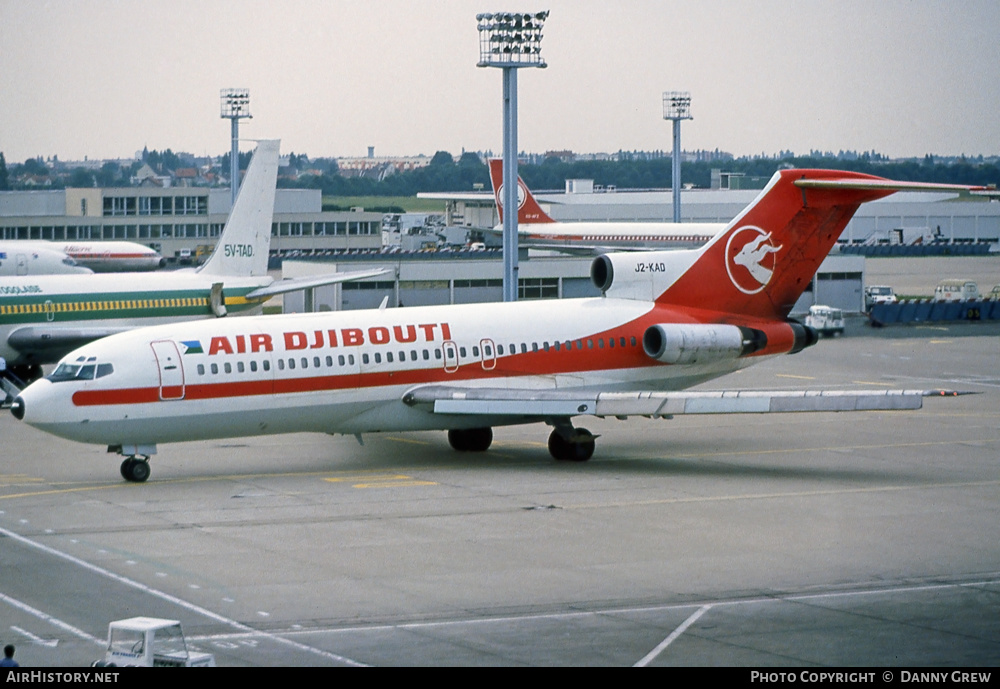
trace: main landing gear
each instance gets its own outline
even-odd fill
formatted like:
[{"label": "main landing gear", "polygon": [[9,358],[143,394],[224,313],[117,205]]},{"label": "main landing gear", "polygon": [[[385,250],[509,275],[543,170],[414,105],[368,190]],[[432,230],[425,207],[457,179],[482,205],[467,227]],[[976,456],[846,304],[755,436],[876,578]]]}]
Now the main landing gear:
[{"label": "main landing gear", "polygon": [[594,453],[596,437],[588,430],[584,428],[576,428],[568,425],[557,425],[551,433],[548,440],[548,449],[553,458],[560,461],[572,461],[581,462],[589,460]]},{"label": "main landing gear", "polygon": [[463,452],[480,452],[485,451],[490,447],[493,437],[493,433],[490,427],[485,428],[465,429],[454,429],[448,431],[448,439],[450,444],[456,451]]},{"label": "main landing gear", "polygon": [[120,469],[122,477],[128,481],[140,483],[145,481],[149,478],[151,471],[148,457],[140,457],[132,456],[126,458],[122,463]]},{"label": "main landing gear", "polygon": [[[589,460],[594,453],[596,436],[584,428],[574,428],[569,422],[552,424],[556,426],[548,438],[548,448],[551,455],[555,460],[581,462]],[[459,452],[484,452],[490,447],[493,437],[492,429],[488,427],[473,429],[454,429],[448,431],[448,439],[451,446]]]}]

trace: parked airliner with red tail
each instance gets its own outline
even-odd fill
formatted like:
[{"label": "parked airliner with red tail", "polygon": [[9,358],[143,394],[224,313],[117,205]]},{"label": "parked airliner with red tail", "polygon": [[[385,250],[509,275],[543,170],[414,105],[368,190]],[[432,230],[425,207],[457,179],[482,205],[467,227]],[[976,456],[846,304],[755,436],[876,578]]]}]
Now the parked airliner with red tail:
[{"label": "parked airliner with red tail", "polygon": [[[564,222],[556,221],[544,211],[523,181],[518,176],[518,244],[523,247],[551,249],[566,253],[593,254],[614,250],[690,249],[703,246],[726,227],[726,223],[609,222],[587,221]],[[501,224],[492,231],[502,235],[503,209],[503,160],[490,158],[489,165],[492,184]]]},{"label": "parked airliner with red tail", "polygon": [[105,445],[126,457],[120,469],[126,480],[145,481],[156,444],[188,440],[312,431],[357,434],[381,431],[446,430],[456,450],[483,451],[492,443],[492,426],[545,422],[553,427],[548,446],[554,458],[583,461],[593,455],[595,436],[571,422],[576,417],[750,412],[823,411],[918,408],[929,391],[684,392],[688,388],[775,355],[797,352],[817,341],[815,332],[788,318],[790,310],[860,204],[898,191],[967,188],[891,181],[857,173],[817,170],[784,170],[777,173],[753,203],[706,245],[698,250],[607,254],[595,259],[591,276],[605,296],[596,298],[369,310],[199,321],[138,329],[88,344],[67,355],[52,374],[24,389],[11,408],[16,417],[42,430],[77,441]]}]

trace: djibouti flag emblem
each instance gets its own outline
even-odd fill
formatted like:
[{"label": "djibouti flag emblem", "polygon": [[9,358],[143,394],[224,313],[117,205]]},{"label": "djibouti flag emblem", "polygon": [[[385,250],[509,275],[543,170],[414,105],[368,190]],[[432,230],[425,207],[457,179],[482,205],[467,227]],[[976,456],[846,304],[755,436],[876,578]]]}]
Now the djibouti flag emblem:
[{"label": "djibouti flag emblem", "polygon": [[184,354],[204,354],[200,341],[195,340],[193,341],[182,341],[181,343],[184,347]]}]

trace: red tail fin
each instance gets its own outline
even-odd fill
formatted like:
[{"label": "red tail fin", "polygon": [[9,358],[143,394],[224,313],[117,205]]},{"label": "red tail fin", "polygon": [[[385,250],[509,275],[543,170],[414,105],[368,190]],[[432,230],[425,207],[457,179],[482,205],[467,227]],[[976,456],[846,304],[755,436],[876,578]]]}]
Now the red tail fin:
[{"label": "red tail fin", "polygon": [[785,319],[861,203],[884,197],[898,190],[942,186],[898,183],[864,174],[825,170],[784,170],[777,172],[764,190],[725,230],[702,249],[690,268],[677,278],[655,301],[661,303],[766,318]]},{"label": "red tail fin", "polygon": [[[553,219],[543,211],[520,177],[518,177],[518,223],[530,224],[555,223]],[[502,222],[504,210],[502,200],[503,174],[503,159],[490,159],[489,164],[491,180],[501,222]]]}]

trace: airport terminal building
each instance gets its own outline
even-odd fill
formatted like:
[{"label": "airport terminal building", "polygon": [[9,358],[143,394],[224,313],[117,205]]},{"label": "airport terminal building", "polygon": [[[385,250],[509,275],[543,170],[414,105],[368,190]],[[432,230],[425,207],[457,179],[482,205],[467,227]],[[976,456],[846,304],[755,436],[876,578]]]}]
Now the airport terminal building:
[{"label": "airport terminal building", "polygon": [[[286,257],[310,259],[284,262],[284,273],[292,277],[343,270],[377,267],[390,269],[387,276],[285,296],[285,311],[307,311],[376,308],[386,296],[391,306],[500,301],[502,297],[502,261],[499,251],[400,252],[383,250],[381,213],[358,211],[323,211],[319,190],[277,190],[271,250]],[[131,240],[154,247],[169,259],[185,249],[214,245],[231,209],[228,189],[186,188],[92,188],[0,193],[0,239],[85,240]],[[1000,203],[984,200],[954,201],[954,194],[910,193],[863,205],[840,238],[843,245],[861,243],[899,228],[922,228],[948,242],[1000,242]],[[673,217],[670,191],[620,192],[595,189],[590,184],[566,185],[585,192],[536,194],[544,209],[557,220],[652,221]],[[519,299],[598,296],[589,278],[591,259],[521,251]],[[822,303],[851,312],[862,311],[865,280],[864,257],[833,254],[825,261],[795,312],[805,312],[811,304]],[[687,222],[728,222],[757,197],[755,190],[685,190],[682,196],[682,217]],[[465,194],[421,194],[442,201],[449,236],[498,224],[492,193]]]},{"label": "airport terminal building", "polygon": [[[201,245],[214,245],[224,226],[231,207],[231,192],[225,188],[70,188],[65,190],[0,192],[0,240],[21,239],[63,241],[129,240],[152,247],[170,260],[182,249],[193,249]],[[309,250],[320,248],[332,250],[379,250],[382,245],[381,232],[382,214],[362,211],[323,211],[321,191],[317,190],[277,189],[271,247],[271,251]]]}]

